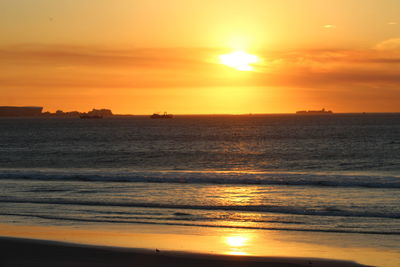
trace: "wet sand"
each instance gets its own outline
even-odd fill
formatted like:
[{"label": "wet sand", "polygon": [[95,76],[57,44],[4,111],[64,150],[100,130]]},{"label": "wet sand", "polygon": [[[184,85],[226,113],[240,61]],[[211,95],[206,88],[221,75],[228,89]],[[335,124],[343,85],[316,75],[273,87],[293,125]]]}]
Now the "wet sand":
[{"label": "wet sand", "polygon": [[274,257],[259,257],[218,255],[175,252],[111,247],[93,246],[69,243],[31,239],[27,239],[7,237],[0,237],[0,266],[79,266],[142,266],[144,267],[149,266],[153,267],[158,266],[191,266],[195,267],[200,266],[205,266],[209,267],[216,266],[235,266],[239,267],[246,266],[266,266],[287,267],[314,266],[329,267],[340,266],[344,267],[357,266],[366,266],[347,261],[306,258]]}]

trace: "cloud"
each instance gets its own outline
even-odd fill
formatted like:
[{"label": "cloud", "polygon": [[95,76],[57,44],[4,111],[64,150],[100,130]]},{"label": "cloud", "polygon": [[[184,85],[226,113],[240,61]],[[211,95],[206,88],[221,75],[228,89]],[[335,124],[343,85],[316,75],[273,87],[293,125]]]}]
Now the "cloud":
[{"label": "cloud", "polygon": [[205,60],[200,60],[205,51],[193,51],[193,49],[170,48],[160,49],[112,49],[93,47],[67,46],[16,46],[14,47],[0,47],[0,58],[3,63],[18,65],[18,64],[31,65],[49,65],[61,67],[62,66],[75,66],[106,68],[114,67],[119,68],[187,68],[201,68],[206,64]]},{"label": "cloud", "polygon": [[108,88],[112,89],[125,88],[182,88],[232,86],[285,86],[294,87],[324,88],[347,85],[352,86],[361,86],[400,88],[400,55],[395,48],[400,46],[400,39],[391,39],[378,44],[374,49],[364,50],[306,50],[275,52],[264,51],[256,54],[263,59],[261,64],[255,66],[256,72],[241,73],[217,63],[212,59],[225,52],[219,49],[201,48],[143,49],[113,49],[94,47],[62,46],[32,46],[6,47],[0,48],[0,68],[5,69],[0,74],[0,88],[39,88]]},{"label": "cloud", "polygon": [[375,48],[376,49],[382,51],[399,51],[400,53],[400,38],[393,38],[395,39],[390,39],[382,42],[376,45]]}]

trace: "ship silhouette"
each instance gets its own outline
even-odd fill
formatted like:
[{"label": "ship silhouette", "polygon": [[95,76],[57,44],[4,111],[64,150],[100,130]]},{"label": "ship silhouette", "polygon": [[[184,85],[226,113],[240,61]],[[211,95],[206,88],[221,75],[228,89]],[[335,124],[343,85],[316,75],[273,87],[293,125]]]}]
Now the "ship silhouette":
[{"label": "ship silhouette", "polygon": [[334,113],[330,110],[325,110],[324,108],[320,110],[309,110],[297,111],[296,114],[303,115],[329,115]]},{"label": "ship silhouette", "polygon": [[154,113],[154,114],[150,116],[150,118],[155,119],[169,119],[173,118],[173,115],[171,114],[167,114],[167,112],[164,112],[164,114]]}]

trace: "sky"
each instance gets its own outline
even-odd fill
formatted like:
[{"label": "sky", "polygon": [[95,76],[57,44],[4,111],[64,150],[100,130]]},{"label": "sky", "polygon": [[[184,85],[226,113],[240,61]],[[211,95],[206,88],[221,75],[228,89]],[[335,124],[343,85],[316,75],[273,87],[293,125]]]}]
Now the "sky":
[{"label": "sky", "polygon": [[[93,108],[109,108],[119,114],[148,114],[167,111],[174,114],[257,113],[292,113],[298,110],[327,108],[337,112],[400,112],[400,1],[396,0],[245,0],[84,0],[0,0],[0,105],[37,105],[53,112],[57,109],[87,111]],[[221,64],[220,56],[238,51],[255,55],[258,59],[247,72]]]}]

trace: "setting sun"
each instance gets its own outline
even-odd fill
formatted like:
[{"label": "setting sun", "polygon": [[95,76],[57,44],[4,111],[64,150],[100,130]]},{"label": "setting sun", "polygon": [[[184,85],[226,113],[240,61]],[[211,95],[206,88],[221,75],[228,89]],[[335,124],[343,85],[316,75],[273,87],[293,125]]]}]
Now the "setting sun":
[{"label": "setting sun", "polygon": [[220,55],[219,57],[220,63],[233,68],[237,70],[244,71],[249,71],[253,70],[253,68],[250,64],[256,63],[259,60],[257,56],[249,54],[245,52],[241,51],[236,51],[229,54]]}]

